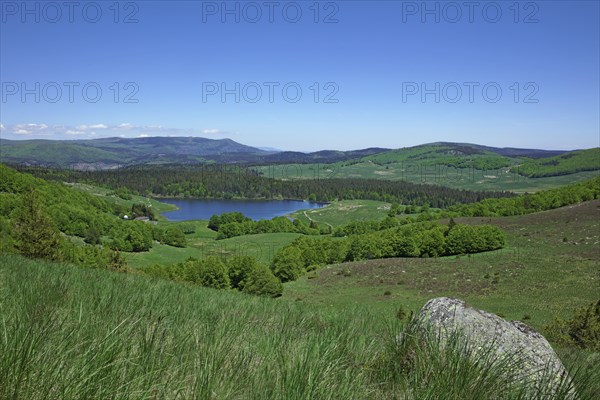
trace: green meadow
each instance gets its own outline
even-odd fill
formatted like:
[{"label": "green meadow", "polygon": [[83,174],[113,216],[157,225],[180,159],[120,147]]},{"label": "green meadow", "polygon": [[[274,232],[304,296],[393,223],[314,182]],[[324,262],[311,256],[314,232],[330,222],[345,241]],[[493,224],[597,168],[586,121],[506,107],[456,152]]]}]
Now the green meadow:
[{"label": "green meadow", "polygon": [[519,193],[532,192],[554,188],[599,176],[600,171],[584,171],[567,175],[532,178],[517,174],[518,167],[502,167],[486,170],[470,168],[449,167],[444,165],[438,164],[429,165],[416,162],[390,162],[384,165],[374,163],[370,160],[362,160],[358,162],[341,162],[330,164],[294,164],[263,166],[255,167],[263,175],[274,179],[291,180],[315,179],[322,180],[337,178],[353,178],[395,180],[403,180],[414,183],[431,184],[469,190],[505,190]]},{"label": "green meadow", "polygon": [[597,301],[600,290],[600,200],[580,204],[524,216],[491,218],[458,218],[457,223],[497,225],[507,234],[508,246],[500,250],[472,255],[435,258],[404,258],[371,260],[333,265],[315,271],[295,281],[284,284],[284,298],[334,309],[357,305],[365,305],[391,315],[401,307],[416,313],[427,300],[435,297],[446,296],[464,299],[475,306],[495,313],[509,319],[521,320],[541,331],[556,317],[566,318],[578,307]]}]

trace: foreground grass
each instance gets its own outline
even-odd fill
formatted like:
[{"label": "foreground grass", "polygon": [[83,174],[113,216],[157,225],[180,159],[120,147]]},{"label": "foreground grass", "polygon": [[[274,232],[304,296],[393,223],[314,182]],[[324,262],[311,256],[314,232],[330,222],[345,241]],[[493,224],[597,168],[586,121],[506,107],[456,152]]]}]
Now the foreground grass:
[{"label": "foreground grass", "polygon": [[366,381],[366,368],[377,347],[371,328],[376,322],[369,314],[363,312],[342,316],[314,312],[304,306],[148,279],[144,277],[92,270],[80,270],[72,267],[27,260],[14,256],[0,256],[0,398],[215,398],[259,398],[288,399],[369,397],[371,390]]},{"label": "foreground grass", "polygon": [[[402,324],[368,311],[363,307],[349,307],[340,312],[294,303],[254,297],[150,279],[142,276],[95,270],[84,270],[69,266],[29,260],[17,256],[0,255],[0,398],[23,399],[131,399],[154,398],[247,399],[381,399],[494,398],[526,398],[522,387],[506,379],[502,372],[512,366],[491,361],[474,363],[452,349],[437,352],[432,341],[397,344],[398,335],[406,330]],[[579,393],[586,399],[597,387],[597,374],[577,357],[570,365],[575,373]]]}]

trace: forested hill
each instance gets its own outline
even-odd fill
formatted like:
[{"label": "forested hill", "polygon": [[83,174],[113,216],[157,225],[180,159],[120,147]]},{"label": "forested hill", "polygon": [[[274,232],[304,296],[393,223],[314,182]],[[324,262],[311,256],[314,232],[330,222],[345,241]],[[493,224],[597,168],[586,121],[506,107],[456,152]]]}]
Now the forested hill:
[{"label": "forested hill", "polygon": [[523,163],[519,168],[520,174],[531,177],[543,177],[550,176],[567,175],[578,172],[587,171],[594,171],[600,169],[600,148],[593,148],[593,149],[574,151],[557,156],[543,159],[529,160]]},{"label": "forested hill", "polygon": [[570,152],[532,149],[500,148],[464,143],[439,142],[391,150],[375,147],[350,151],[324,150],[307,153],[292,151],[267,151],[241,144],[229,139],[216,140],[198,137],[149,137],[145,138],[108,138],[89,140],[12,140],[0,139],[0,161],[4,163],[34,165],[58,168],[87,169],[108,169],[134,165],[199,164],[213,163],[255,165],[300,164],[317,163],[321,164],[342,163],[346,165],[365,163],[382,165],[395,164],[443,165],[451,167],[485,170],[504,168],[513,168],[520,173],[523,165],[523,174],[530,177],[561,175],[600,169],[600,154],[598,149]]},{"label": "forested hill", "polygon": [[403,163],[407,164],[416,163],[423,165],[444,165],[459,168],[472,168],[484,170],[495,169],[519,164],[532,159],[541,159],[561,155],[569,152],[529,149],[505,148],[491,147],[465,143],[438,142],[393,150],[370,156],[365,157],[360,161],[368,161],[382,165],[394,163]]},{"label": "forested hill", "polygon": [[361,179],[320,179],[297,181],[289,181],[272,179],[259,175],[255,170],[233,166],[208,166],[200,167],[176,165],[167,166],[136,166],[114,170],[92,171],[52,170],[41,168],[21,168],[22,171],[28,172],[40,177],[62,181],[87,183],[112,189],[126,189],[145,196],[168,197],[269,199],[288,198],[327,201],[350,199],[360,199],[377,200],[415,205],[427,205],[437,208],[445,208],[455,204],[476,202],[486,198],[511,197],[515,194],[498,191],[479,192],[455,189],[436,185],[417,184],[409,182]]},{"label": "forested hill", "polygon": [[260,156],[270,153],[265,151],[238,143],[230,139],[221,139],[217,140],[198,137],[150,137],[146,138],[108,138],[88,140],[0,140],[2,162],[9,163],[28,163],[38,165],[65,167],[102,169],[122,165],[156,163],[199,163],[216,160],[221,154],[238,154],[240,158],[250,155]]}]

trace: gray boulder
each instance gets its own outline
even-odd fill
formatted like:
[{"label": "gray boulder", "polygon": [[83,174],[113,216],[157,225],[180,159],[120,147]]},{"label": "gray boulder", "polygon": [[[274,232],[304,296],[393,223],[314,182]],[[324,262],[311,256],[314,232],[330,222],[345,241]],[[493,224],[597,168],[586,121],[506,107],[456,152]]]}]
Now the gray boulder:
[{"label": "gray boulder", "polygon": [[[519,321],[513,321],[509,322],[493,314],[467,306],[465,302],[460,300],[442,297],[430,300],[423,307],[417,317],[417,323],[421,326],[436,334],[442,346],[452,337],[456,338],[458,334],[466,340],[469,356],[476,357],[482,353],[497,360],[507,359],[516,361],[511,363],[511,379],[527,383],[536,393],[545,393],[551,396],[556,392],[557,388],[568,383],[568,374],[562,363],[546,339],[525,324]],[[574,392],[570,390],[566,396],[561,395],[567,398],[575,398]]]}]

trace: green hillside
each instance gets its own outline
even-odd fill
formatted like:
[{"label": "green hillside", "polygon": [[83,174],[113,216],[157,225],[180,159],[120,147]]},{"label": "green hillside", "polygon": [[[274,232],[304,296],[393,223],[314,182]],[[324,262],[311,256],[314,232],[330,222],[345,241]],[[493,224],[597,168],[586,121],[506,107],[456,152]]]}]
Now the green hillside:
[{"label": "green hillside", "polygon": [[568,152],[504,148],[495,148],[477,145],[452,143],[435,143],[394,150],[351,160],[332,163],[324,163],[265,165],[253,167],[265,176],[281,180],[373,179],[399,181],[436,185],[467,190],[505,190],[519,193],[532,192],[558,187],[571,183],[596,177],[600,171],[600,148]]},{"label": "green hillside", "polygon": [[[28,260],[17,256],[0,255],[0,312],[2,333],[0,347],[0,398],[49,399],[166,398],[235,399],[385,399],[412,396],[419,398],[439,398],[451,393],[458,398],[522,398],[526,387],[507,381],[501,371],[518,366],[519,360],[494,360],[472,364],[457,349],[443,352],[425,337],[418,343],[398,347],[397,336],[408,328],[392,313],[382,314],[365,305],[345,304],[341,307],[321,307],[299,301],[272,300],[180,284],[138,276]],[[572,351],[563,353],[563,361],[574,376],[577,392],[584,398],[592,398],[600,380],[592,360],[579,351],[575,358]]]},{"label": "green hillside", "polygon": [[519,173],[525,176],[536,178],[543,177],[567,175],[585,171],[595,171],[600,170],[600,148],[590,149],[570,152],[565,154],[553,157],[540,159],[533,159],[527,160],[521,164],[518,168]]},{"label": "green hillside", "polygon": [[401,304],[407,310],[417,311],[431,297],[446,296],[464,298],[477,307],[489,310],[510,319],[522,320],[540,331],[556,317],[567,318],[577,306],[598,301],[600,253],[598,249],[600,241],[600,199],[556,209],[519,216],[454,218],[457,223],[474,225],[489,224],[499,227],[507,236],[507,246],[501,250],[460,257],[401,258],[379,259],[329,265],[285,285],[284,298],[324,307],[339,308],[361,304],[383,312],[394,313]]},{"label": "green hillside", "polygon": [[393,163],[418,163],[422,165],[443,165],[456,168],[473,168],[482,170],[491,169],[496,169],[509,166],[514,164],[516,160],[500,155],[489,150],[482,149],[476,146],[468,144],[441,143],[439,144],[430,144],[395,150],[371,156],[364,157],[361,161],[370,161],[376,164],[383,165]]},{"label": "green hillside", "polygon": [[[304,215],[335,226],[356,219],[392,221],[405,227],[339,238],[283,233],[247,235],[216,241],[217,232],[208,228],[206,221],[154,223],[124,220],[121,215],[142,209],[148,199],[133,195],[123,188],[111,190],[88,185],[47,181],[0,165],[0,398],[55,399],[103,398],[338,399],[441,398],[451,393],[453,398],[524,398],[521,386],[507,381],[500,372],[514,365],[469,363],[460,352],[442,353],[427,336],[405,347],[398,345],[398,337],[412,327],[406,316],[435,296],[460,297],[477,307],[520,320],[545,333],[555,316],[567,321],[577,309],[598,300],[598,179],[556,191],[520,197],[494,199],[454,208],[479,216],[435,223],[416,223],[407,208],[397,220],[387,202],[344,201]],[[474,232],[491,227],[506,234],[507,247],[497,251],[448,257],[411,253],[410,258],[367,259],[390,240],[403,246],[413,230],[421,243],[436,238],[447,243],[459,237],[456,232]],[[556,327],[547,333],[574,377],[579,395],[588,399],[600,388],[596,353],[572,341]],[[370,254],[327,263],[307,263],[295,281],[280,283],[295,264],[347,243],[349,254],[356,254],[364,237]],[[26,253],[51,239],[58,244],[58,252]],[[183,244],[168,244],[165,232],[179,232]],[[494,217],[515,211],[524,213],[564,206],[570,206],[522,216]],[[55,259],[60,262],[26,259],[16,253]],[[96,244],[89,244],[91,228],[99,230]],[[299,260],[289,256],[297,248],[305,245]],[[439,212],[424,206],[420,218]],[[126,247],[119,253],[114,248],[147,244],[147,249]]]},{"label": "green hillside", "polygon": [[169,163],[177,162],[182,163],[197,163],[217,159],[223,154],[246,154],[259,155],[268,153],[258,149],[240,144],[229,139],[216,140],[197,137],[149,137],[147,138],[106,138],[90,140],[18,140],[20,141],[1,139],[0,144],[0,161],[7,163],[26,163],[49,166],[83,168],[101,168],[114,167],[118,165]]},{"label": "green hillside", "polygon": [[377,389],[377,382],[368,377],[384,344],[373,339],[376,325],[383,332],[380,320],[362,309],[352,314],[337,315],[311,307],[178,284],[131,275],[81,269],[11,256],[0,255],[0,310],[2,333],[0,350],[0,398],[47,399],[90,399],[191,398],[210,399],[256,398],[267,399],[347,398],[369,398]]}]

